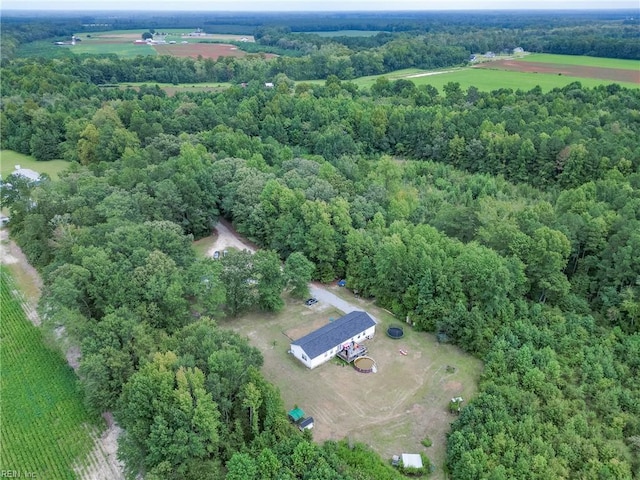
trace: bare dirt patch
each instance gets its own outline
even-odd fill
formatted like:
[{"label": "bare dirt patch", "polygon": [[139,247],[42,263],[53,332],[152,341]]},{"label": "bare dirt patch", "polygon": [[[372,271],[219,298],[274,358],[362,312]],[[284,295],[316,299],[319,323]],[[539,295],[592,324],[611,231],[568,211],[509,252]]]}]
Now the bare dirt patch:
[{"label": "bare dirt patch", "polygon": [[483,68],[503,70],[531,73],[537,73],[554,74],[586,78],[591,78],[640,84],[640,71],[620,69],[592,67],[571,65],[565,65],[531,62],[526,62],[515,60],[497,60],[476,65],[472,68]]},{"label": "bare dirt patch", "polygon": [[245,249],[253,253],[257,250],[257,246],[246,240],[241,238],[237,235],[228,221],[221,219],[216,225],[212,234],[215,239],[212,245],[207,252],[207,256],[213,257],[215,251],[222,252],[227,249],[232,248],[239,250],[243,250]]},{"label": "bare dirt patch", "polygon": [[41,321],[37,312],[37,306],[42,290],[42,281],[37,271],[28,262],[25,256],[19,247],[10,239],[6,228],[0,228],[0,262],[8,267],[17,285],[20,289],[20,292],[13,292],[16,297],[21,299],[22,306],[28,319],[36,326],[40,325]]},{"label": "bare dirt patch", "polygon": [[93,434],[95,445],[93,450],[82,465],[78,465],[74,469],[82,480],[124,480],[124,465],[117,458],[117,442],[122,430],[111,418],[111,422],[106,430],[100,436]]},{"label": "bare dirt patch", "polygon": [[[244,57],[248,54],[234,45],[217,43],[189,43],[187,44],[176,44],[154,45],[156,52],[160,55],[170,55],[178,57],[187,57],[196,58],[201,57],[205,59],[209,58],[213,59],[217,59],[221,57]],[[264,54],[266,58],[271,58],[277,56],[272,54]]]}]

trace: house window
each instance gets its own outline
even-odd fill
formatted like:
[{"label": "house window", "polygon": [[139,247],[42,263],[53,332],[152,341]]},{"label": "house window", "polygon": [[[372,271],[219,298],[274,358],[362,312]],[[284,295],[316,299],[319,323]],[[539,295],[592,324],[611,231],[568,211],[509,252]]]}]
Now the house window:
[{"label": "house window", "polygon": [[306,361],[307,359],[306,355],[303,354],[302,357],[302,359]]}]

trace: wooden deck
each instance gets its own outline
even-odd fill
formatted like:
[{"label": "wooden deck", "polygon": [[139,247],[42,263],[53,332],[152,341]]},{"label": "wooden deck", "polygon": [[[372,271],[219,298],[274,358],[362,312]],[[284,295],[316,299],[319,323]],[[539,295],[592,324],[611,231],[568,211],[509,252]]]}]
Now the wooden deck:
[{"label": "wooden deck", "polygon": [[337,353],[337,356],[349,363],[353,361],[357,358],[362,356],[366,354],[367,349],[364,345],[353,342],[345,347],[341,351]]}]

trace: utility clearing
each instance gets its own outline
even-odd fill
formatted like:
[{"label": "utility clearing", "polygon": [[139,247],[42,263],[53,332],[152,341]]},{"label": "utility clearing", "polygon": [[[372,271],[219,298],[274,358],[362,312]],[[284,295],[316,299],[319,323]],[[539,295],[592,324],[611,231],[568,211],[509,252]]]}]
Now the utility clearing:
[{"label": "utility clearing", "polygon": [[0,423],[3,470],[33,474],[33,478],[80,478],[86,480],[124,480],[123,467],[116,457],[119,427],[111,421],[106,430],[101,431],[102,421],[91,416],[85,409],[82,397],[77,388],[77,378],[73,370],[59,351],[48,346],[45,341],[36,308],[42,285],[39,275],[29,264],[17,245],[8,238],[7,230],[0,230],[1,288],[1,332],[3,344],[1,352],[2,374],[0,378]]}]

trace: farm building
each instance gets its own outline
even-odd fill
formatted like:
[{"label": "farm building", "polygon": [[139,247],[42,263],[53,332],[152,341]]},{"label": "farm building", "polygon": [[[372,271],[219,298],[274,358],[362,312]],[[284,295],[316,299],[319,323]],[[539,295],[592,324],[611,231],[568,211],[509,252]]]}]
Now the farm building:
[{"label": "farm building", "polygon": [[[363,355],[367,350],[362,348],[359,342],[372,338],[375,332],[375,321],[364,311],[354,311],[326,325],[291,343],[291,353],[310,369],[314,368],[329,360],[347,348],[350,353],[356,346]],[[348,353],[352,360],[357,357]]]},{"label": "farm building", "polygon": [[14,170],[12,174],[26,179],[32,182],[38,182],[40,179],[40,174],[30,169],[23,168],[19,165],[15,165]]}]

